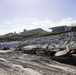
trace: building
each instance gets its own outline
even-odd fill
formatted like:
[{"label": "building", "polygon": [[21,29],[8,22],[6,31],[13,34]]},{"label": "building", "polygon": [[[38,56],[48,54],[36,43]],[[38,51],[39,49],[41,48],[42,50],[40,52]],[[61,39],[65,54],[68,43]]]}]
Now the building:
[{"label": "building", "polygon": [[5,34],[5,36],[13,36],[18,34],[15,32],[14,33],[13,32]]},{"label": "building", "polygon": [[38,28],[37,29],[27,30],[23,29],[25,30],[19,34],[23,35],[33,35],[45,33],[47,31],[42,30],[44,29]]},{"label": "building", "polygon": [[48,29],[52,29],[52,32],[63,32],[71,30],[70,29],[70,27],[65,25],[66,26],[59,26],[51,28]]},{"label": "building", "polygon": [[76,31],[76,26],[71,26],[70,32],[71,31]]}]

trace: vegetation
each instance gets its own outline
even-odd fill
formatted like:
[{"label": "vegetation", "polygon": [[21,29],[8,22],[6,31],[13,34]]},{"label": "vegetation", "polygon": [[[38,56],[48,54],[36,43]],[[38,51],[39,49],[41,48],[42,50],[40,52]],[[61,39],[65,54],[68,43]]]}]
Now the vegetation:
[{"label": "vegetation", "polygon": [[59,32],[45,32],[47,33],[39,34],[35,35],[35,37],[40,37],[44,36],[55,35],[59,34]]},{"label": "vegetation", "polygon": [[17,34],[13,35],[5,34],[7,35],[0,36],[0,42],[4,42],[13,41],[21,41],[31,38],[41,37],[46,36],[55,35],[65,33],[69,32],[68,31],[66,32],[60,32],[62,33],[56,32],[46,32],[42,34],[33,35],[29,35],[29,36]]}]

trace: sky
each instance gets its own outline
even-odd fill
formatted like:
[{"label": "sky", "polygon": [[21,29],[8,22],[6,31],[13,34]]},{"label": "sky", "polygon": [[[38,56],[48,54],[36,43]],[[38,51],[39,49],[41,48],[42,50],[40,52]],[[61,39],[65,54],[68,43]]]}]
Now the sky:
[{"label": "sky", "polygon": [[76,0],[0,0],[0,35],[2,35],[8,33],[17,31],[16,32],[18,33],[23,31],[23,29],[30,30],[30,29],[41,28],[48,31],[50,29],[47,29],[53,27],[57,26],[66,25],[71,25],[73,22],[75,25],[76,21]]}]

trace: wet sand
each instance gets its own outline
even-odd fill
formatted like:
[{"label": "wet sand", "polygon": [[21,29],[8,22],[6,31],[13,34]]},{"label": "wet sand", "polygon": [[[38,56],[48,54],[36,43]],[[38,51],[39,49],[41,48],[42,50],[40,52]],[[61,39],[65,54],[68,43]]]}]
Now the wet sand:
[{"label": "wet sand", "polygon": [[[63,58],[59,58],[58,60],[58,58],[54,58],[50,56],[42,56],[25,54],[19,51],[12,51],[14,52],[0,53],[0,75],[76,75],[76,64],[75,66],[76,59],[75,57],[65,58],[65,61]],[[61,61],[59,60],[62,59]],[[63,62],[64,61],[66,62]]]}]

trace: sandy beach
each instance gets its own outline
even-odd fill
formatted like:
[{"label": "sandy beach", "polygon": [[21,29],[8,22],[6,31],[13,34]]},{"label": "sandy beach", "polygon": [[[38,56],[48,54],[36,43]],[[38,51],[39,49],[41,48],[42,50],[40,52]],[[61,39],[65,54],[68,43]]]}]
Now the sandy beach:
[{"label": "sandy beach", "polygon": [[[0,75],[76,75],[76,69],[75,65],[65,64],[67,63],[62,63],[58,61],[53,60],[52,57],[48,56],[44,56],[32,55],[21,53],[19,51],[15,51],[13,52],[7,53],[9,52],[5,53],[0,53]],[[73,59],[74,62],[73,63],[75,64],[76,60]],[[69,61],[68,58],[67,60],[65,56],[65,60],[68,61]],[[72,57],[69,59],[73,58],[74,57]],[[69,62],[71,63],[72,63],[72,62]]]}]

